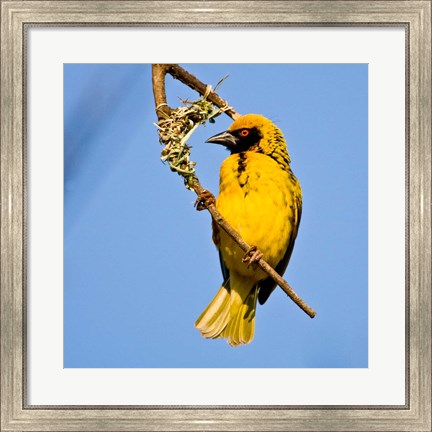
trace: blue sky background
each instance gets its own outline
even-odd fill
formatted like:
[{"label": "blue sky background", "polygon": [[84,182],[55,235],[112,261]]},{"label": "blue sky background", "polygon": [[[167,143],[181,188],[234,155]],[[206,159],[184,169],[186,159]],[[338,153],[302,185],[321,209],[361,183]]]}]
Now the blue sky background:
[{"label": "blue sky background", "polygon": [[[184,188],[182,179],[161,163],[151,82],[151,66],[144,64],[66,64],[64,70],[64,367],[238,367],[355,368],[368,366],[367,203],[368,70],[365,64],[337,64],[235,65],[231,64],[181,65],[205,82],[215,85],[224,75],[230,75],[217,92],[241,113],[260,113],[273,120],[284,131],[292,161],[291,166],[303,188],[303,215],[297,240],[285,278],[302,298],[318,313],[312,320],[277,288],[264,306],[258,306],[255,339],[250,345],[232,348],[223,340],[206,340],[194,327],[195,320],[214,296],[222,281],[217,251],[212,243],[210,214],[194,210],[195,194]],[[217,194],[220,164],[229,154],[223,147],[204,143],[208,137],[227,129],[232,120],[225,115],[196,132],[188,143],[193,146],[191,159],[197,161],[197,174],[203,186]],[[169,105],[178,106],[180,98],[197,99],[196,92],[167,77],[167,92]]]}]

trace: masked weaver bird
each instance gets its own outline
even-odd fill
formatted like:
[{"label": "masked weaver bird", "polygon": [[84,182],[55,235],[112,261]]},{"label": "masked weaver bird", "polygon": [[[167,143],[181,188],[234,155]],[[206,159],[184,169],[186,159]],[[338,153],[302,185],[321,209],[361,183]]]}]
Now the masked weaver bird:
[{"label": "masked weaver bird", "polygon": [[[227,221],[253,249],[261,252],[263,257],[279,274],[283,274],[291,257],[300,222],[302,205],[302,193],[300,185],[290,168],[290,159],[285,140],[280,129],[265,117],[255,114],[247,114],[235,120],[228,130],[208,139],[208,143],[222,144],[232,153],[222,164],[220,171],[220,189],[216,204],[217,209]],[[264,304],[275,288],[275,282],[265,273],[255,265],[247,265],[243,262],[245,254],[233,240],[213,222],[213,240],[218,248],[224,281],[221,287],[212,301],[195,322],[195,326],[205,338],[225,338],[231,346],[251,343],[254,335],[256,303]],[[259,261],[260,255],[255,255],[255,261]]]}]

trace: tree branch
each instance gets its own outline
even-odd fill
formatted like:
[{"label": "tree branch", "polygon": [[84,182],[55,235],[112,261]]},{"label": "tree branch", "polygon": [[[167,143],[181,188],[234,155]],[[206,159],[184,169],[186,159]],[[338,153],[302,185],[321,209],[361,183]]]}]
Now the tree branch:
[{"label": "tree branch", "polygon": [[[204,95],[208,87],[208,86],[177,64],[152,64],[152,71],[153,89],[158,119],[162,119],[159,115],[161,111],[168,115],[173,110],[167,105],[165,86],[165,77],[167,73],[184,84],[198,92],[200,95]],[[228,108],[223,111],[234,120],[241,116],[233,108],[229,107],[228,103],[217,94],[212,89],[207,97],[207,99],[219,108]]]},{"label": "tree branch", "polygon": [[[165,77],[168,72],[175,78],[196,91],[202,95],[206,93],[208,86],[200,81],[194,76],[176,64],[154,64],[152,67],[152,74],[153,88],[156,110],[156,114],[159,120],[165,119],[173,110],[167,105],[165,87]],[[313,319],[317,313],[303,301],[290,286],[262,257],[258,262],[257,265],[274,280],[291,299],[295,303],[307,314]],[[213,219],[238,245],[246,254],[251,248],[232,227],[227,222],[219,212],[214,204],[210,203],[204,203],[206,208],[210,213]],[[229,104],[217,95],[213,90],[206,98],[220,108],[226,108]],[[199,197],[206,191],[202,186],[196,177],[194,177],[192,188]],[[233,108],[229,107],[224,112],[232,118],[235,119],[241,116]]]},{"label": "tree branch", "polygon": [[168,70],[167,65],[157,64],[152,66],[152,84],[155,102],[156,108],[155,106],[157,116],[159,120],[170,115],[173,110],[168,106],[166,98],[165,81],[165,77]]},{"label": "tree branch", "polygon": [[[204,95],[207,89],[207,85],[203,83],[194,76],[184,69],[176,64],[169,64],[168,67],[168,71],[173,77],[181,82],[186,85],[195,90],[202,95]],[[211,90],[206,99],[211,102],[218,107],[221,108],[230,107],[223,112],[229,115],[234,121],[241,116],[233,109],[228,104],[224,99],[220,98],[218,94]]]}]

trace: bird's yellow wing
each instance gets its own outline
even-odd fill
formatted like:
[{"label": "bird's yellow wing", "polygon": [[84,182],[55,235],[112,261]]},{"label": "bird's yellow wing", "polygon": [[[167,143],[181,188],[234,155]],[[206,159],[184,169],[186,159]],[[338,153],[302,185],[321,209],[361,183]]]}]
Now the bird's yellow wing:
[{"label": "bird's yellow wing", "polygon": [[[282,276],[286,269],[290,259],[293,250],[299,227],[301,218],[302,208],[302,204],[301,195],[297,195],[295,202],[295,210],[293,224],[294,229],[293,229],[289,240],[287,249],[282,259],[276,266],[275,271]],[[259,283],[259,287],[258,300],[259,304],[263,305],[267,300],[275,288],[277,284],[269,277]]]}]

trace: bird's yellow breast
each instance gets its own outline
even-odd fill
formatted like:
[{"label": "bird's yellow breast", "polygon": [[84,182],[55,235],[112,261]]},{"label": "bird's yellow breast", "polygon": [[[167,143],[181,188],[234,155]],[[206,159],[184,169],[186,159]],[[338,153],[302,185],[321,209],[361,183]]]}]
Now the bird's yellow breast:
[{"label": "bird's yellow breast", "polygon": [[[220,174],[220,192],[216,204],[218,209],[228,222],[250,246],[257,246],[264,255],[264,259],[272,266],[276,266],[283,257],[287,248],[290,237],[298,222],[298,203],[301,199],[301,189],[297,180],[289,169],[285,169],[272,158],[263,154],[252,152],[245,152],[229,156],[222,164]],[[221,231],[220,248],[224,262],[230,270],[235,270],[246,276],[256,275],[257,280],[262,279],[264,275],[247,268],[241,261],[244,253],[225,233]]]}]

